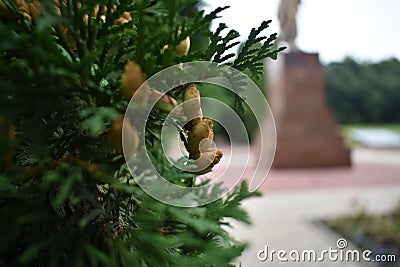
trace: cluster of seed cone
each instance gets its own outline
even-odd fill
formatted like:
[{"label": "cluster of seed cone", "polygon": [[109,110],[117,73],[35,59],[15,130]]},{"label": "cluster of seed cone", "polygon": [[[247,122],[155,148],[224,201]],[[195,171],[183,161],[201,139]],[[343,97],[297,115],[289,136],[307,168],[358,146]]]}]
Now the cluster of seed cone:
[{"label": "cluster of seed cone", "polygon": [[[195,85],[191,84],[185,90],[183,101],[183,114],[188,120],[183,130],[185,138],[185,146],[189,154],[189,158],[198,165],[205,167],[192,172],[196,174],[201,174],[209,172],[220,160],[222,156],[222,152],[211,146],[214,135],[213,130],[213,121],[210,119],[203,118],[200,101],[200,94]],[[130,100],[135,94],[136,104],[145,106],[149,100],[157,100],[155,107],[161,112],[169,113],[178,106],[178,102],[170,96],[162,93],[157,90],[145,87],[146,90],[138,90],[141,85],[146,83],[146,79],[139,65],[133,61],[128,61],[124,67],[124,71],[121,77],[121,93],[124,98]],[[109,142],[118,154],[123,154],[122,134],[124,135],[125,145],[125,155],[129,157],[134,155],[139,145],[139,136],[137,130],[132,123],[121,114],[112,123],[110,127],[100,134],[106,136]],[[33,18],[40,16],[42,7],[40,0],[10,0],[15,8],[31,23]],[[106,21],[106,15],[109,7],[96,5],[90,14],[83,14],[82,20],[87,26],[90,18],[95,18],[99,16],[102,21]],[[188,35],[175,47],[174,51],[177,56],[187,55],[190,47],[190,37]],[[2,0],[0,0],[0,18],[7,20],[13,20],[18,19]],[[73,49],[77,48],[76,41],[67,28],[59,24],[64,35],[71,45]],[[113,22],[116,26],[133,20],[129,12],[123,12],[119,18]],[[54,0],[54,9],[57,14],[61,15],[60,5],[67,5],[65,0]],[[6,156],[0,158],[1,162],[8,161],[11,156]],[[110,12],[116,12],[117,9],[115,5],[110,8]],[[169,48],[167,44],[162,48],[162,52]],[[10,139],[13,139],[14,130],[10,130],[11,132]],[[178,30],[178,37],[181,33],[181,27]],[[78,2],[78,10],[81,6]],[[3,123],[0,116],[0,124]],[[125,123],[125,131],[122,130]]]},{"label": "cluster of seed cone", "polygon": [[[38,0],[24,1],[26,0],[11,0],[14,6],[20,13],[25,19],[32,23],[32,18],[38,17],[40,15],[42,7],[41,2]],[[106,23],[106,15],[109,8],[107,6],[103,6],[101,9],[99,5],[96,5],[93,9],[90,14],[83,14],[82,20],[86,26],[88,26],[90,18],[95,18],[99,15],[101,20]],[[58,26],[62,34],[66,39],[70,45],[73,50],[78,50],[77,41],[73,35],[68,28],[61,24]],[[15,15],[15,13],[10,10],[4,2],[0,0],[0,18],[7,20],[14,20],[18,19]],[[114,21],[113,25],[120,25],[128,22],[132,20],[131,16],[129,12],[126,11],[121,14],[119,18]],[[56,14],[61,15],[61,9],[60,5],[67,6],[67,4],[65,0],[62,1],[54,0],[54,10]],[[110,12],[112,13],[116,12],[118,6],[114,5],[110,8]],[[82,5],[78,3],[76,8],[81,9]]]},{"label": "cluster of seed cone", "polygon": [[223,154],[216,148],[212,146],[214,136],[213,127],[213,122],[211,119],[203,118],[201,106],[200,93],[194,84],[190,84],[185,91],[183,99],[183,109],[185,117],[190,119],[188,123],[184,127],[187,133],[187,141],[185,145],[187,150],[189,153],[189,158],[195,161],[197,165],[204,168],[195,172],[197,174],[203,174],[211,171],[214,165],[218,164]]},{"label": "cluster of seed cone", "polygon": [[[213,122],[211,119],[203,118],[200,99],[200,92],[193,83],[186,87],[182,101],[183,111],[183,115],[187,122],[183,129],[184,142],[190,158],[196,165],[202,166],[200,170],[192,171],[196,174],[203,174],[212,170],[213,166],[219,163],[222,156],[222,152],[212,146],[214,136],[213,129]],[[128,61],[125,66],[124,71],[121,77],[121,93],[128,101],[135,95],[136,105],[146,105],[150,99],[153,101],[157,100],[155,106],[160,112],[169,113],[178,106],[178,102],[174,98],[155,89],[148,88],[145,77],[142,72],[140,67],[135,61]],[[139,139],[136,129],[128,119],[124,119],[121,114],[113,123],[107,134],[108,140],[118,153],[123,153],[121,136],[125,133],[124,139],[128,142],[126,147],[128,148],[126,155],[133,155],[138,147]],[[126,131],[122,133],[122,124],[126,124]],[[144,89],[138,90],[141,85],[144,85]]]},{"label": "cluster of seed cone", "polygon": [[[40,0],[33,0],[29,1],[21,0],[11,0],[15,8],[30,22],[32,22],[32,18],[39,16],[42,8]],[[106,16],[108,8],[107,6],[103,6],[100,10],[100,5],[96,5],[92,10],[91,14],[84,14],[82,18],[83,21],[87,26],[89,21],[89,17],[96,18],[100,11],[100,17],[102,21],[106,22]],[[7,5],[1,0],[0,1],[0,17],[4,19],[10,20],[17,19],[12,11],[8,9]],[[119,25],[128,22],[132,20],[130,13],[125,11],[121,15],[119,18],[114,21],[114,25]],[[57,15],[61,15],[60,5],[67,6],[66,0],[62,1],[54,0],[54,9]],[[111,13],[115,12],[117,8],[114,4],[110,9]],[[69,34],[65,28],[63,33],[67,35]],[[80,9],[82,5],[79,2],[77,8]]]},{"label": "cluster of seed cone", "polygon": [[[27,20],[31,22],[32,18],[38,16],[40,13],[40,5],[41,5],[39,0],[34,0],[26,2],[25,0],[11,0],[15,7]],[[8,9],[7,5],[1,0],[0,1],[0,16],[2,19],[11,20],[18,19],[12,11]]]}]

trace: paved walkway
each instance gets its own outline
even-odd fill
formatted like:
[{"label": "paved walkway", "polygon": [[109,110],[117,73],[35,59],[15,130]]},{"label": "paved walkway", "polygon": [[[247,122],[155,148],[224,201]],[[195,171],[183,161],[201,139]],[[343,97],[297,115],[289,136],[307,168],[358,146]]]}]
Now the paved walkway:
[{"label": "paved walkway", "polygon": [[386,185],[400,185],[400,163],[397,165],[377,163],[355,162],[352,167],[336,168],[307,169],[285,170],[272,170],[260,189],[264,192],[292,190],[309,189],[339,188],[346,187],[359,187],[360,190],[364,187]]},{"label": "paved walkway", "polygon": [[[315,263],[305,262],[280,262],[276,259],[272,262],[268,260],[264,262],[257,259],[257,252],[268,246],[268,250],[278,250],[282,249],[288,252],[295,249],[300,251],[307,250],[314,250],[318,253],[325,249],[337,249],[336,242],[340,236],[315,223],[318,219],[339,216],[345,214],[351,214],[354,209],[353,204],[358,202],[371,212],[380,213],[388,210],[400,201],[400,151],[373,150],[356,148],[352,154],[353,166],[349,168],[308,169],[288,170],[272,170],[269,176],[261,188],[264,196],[245,201],[243,205],[250,215],[254,224],[247,226],[233,222],[232,234],[240,240],[248,242],[249,246],[239,260],[243,267],[272,266],[375,266],[364,262],[335,262],[327,260]],[[350,243],[348,249],[354,248]]]}]

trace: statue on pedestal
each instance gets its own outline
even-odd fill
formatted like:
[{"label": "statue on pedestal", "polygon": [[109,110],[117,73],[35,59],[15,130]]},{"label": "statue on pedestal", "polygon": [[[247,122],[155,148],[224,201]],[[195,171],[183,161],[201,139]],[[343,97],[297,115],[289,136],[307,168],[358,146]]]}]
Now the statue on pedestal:
[{"label": "statue on pedestal", "polygon": [[298,7],[300,0],[281,0],[279,7],[278,14],[278,18],[280,22],[281,29],[279,39],[287,42],[289,46],[289,51],[294,52],[299,50],[294,42],[297,34],[296,19],[296,15]]},{"label": "statue on pedestal", "polygon": [[[267,61],[266,74],[269,101],[274,118],[276,129],[276,147],[273,168],[312,168],[346,166],[351,166],[350,150],[346,146],[337,128],[336,122],[326,103],[325,94],[325,83],[324,72],[319,60],[317,53],[308,53],[300,52],[295,43],[297,31],[296,26],[296,13],[301,0],[281,0],[278,15],[281,26],[279,39],[288,43],[290,53],[283,53],[279,55],[277,61]],[[256,153],[260,143],[266,143],[268,139],[260,135],[254,146]],[[268,163],[268,157],[260,160]]]}]

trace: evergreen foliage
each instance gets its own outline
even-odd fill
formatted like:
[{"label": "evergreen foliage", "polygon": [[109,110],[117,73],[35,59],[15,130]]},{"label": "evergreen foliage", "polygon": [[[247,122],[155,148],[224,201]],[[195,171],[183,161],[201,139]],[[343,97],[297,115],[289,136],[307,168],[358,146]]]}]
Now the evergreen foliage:
[{"label": "evergreen foliage", "polygon": [[[94,1],[90,0],[79,2],[75,0],[49,1],[29,1],[21,8],[20,1],[2,0],[0,4],[0,72],[1,86],[0,111],[0,266],[231,266],[231,262],[240,255],[245,246],[235,240],[227,233],[228,219],[233,219],[246,223],[250,222],[246,213],[240,206],[241,201],[257,193],[249,193],[245,182],[224,198],[207,205],[195,208],[182,208],[166,205],[150,197],[137,186],[134,179],[146,176],[146,172],[137,170],[135,178],[129,172],[123,157],[114,150],[104,133],[108,131],[115,120],[124,112],[129,102],[121,94],[121,77],[127,60],[135,60],[148,77],[167,67],[183,62],[204,60],[230,64],[240,70],[247,69],[256,74],[260,71],[259,60],[264,57],[275,58],[279,50],[271,47],[277,36],[260,37],[261,31],[268,27],[268,22],[253,30],[244,48],[233,63],[226,62],[232,55],[225,55],[227,48],[237,45],[238,32],[230,31],[225,37],[221,36],[223,25],[214,33],[209,31],[210,24],[226,7],[219,8],[209,14],[200,11],[189,17],[182,15],[187,3],[181,0]],[[157,133],[165,115],[156,111],[148,126],[150,132],[147,138],[151,155],[169,179],[186,186],[193,186],[194,175],[180,172],[163,157],[156,157],[162,153]],[[186,55],[176,55],[173,48],[188,36],[196,35],[200,32],[204,33],[210,42],[207,49],[192,50]],[[261,40],[266,40],[260,49],[246,49]]]}]

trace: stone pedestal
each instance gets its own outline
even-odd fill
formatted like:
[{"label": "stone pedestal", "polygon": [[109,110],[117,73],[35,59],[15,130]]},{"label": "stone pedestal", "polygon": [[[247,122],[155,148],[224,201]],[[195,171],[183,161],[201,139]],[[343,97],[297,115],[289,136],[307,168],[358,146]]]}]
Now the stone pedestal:
[{"label": "stone pedestal", "polygon": [[325,95],[325,84],[323,70],[318,58],[318,54],[307,54],[299,52],[299,53],[280,54],[277,61],[267,61],[268,98],[275,120],[277,135],[277,144],[273,167],[280,168],[313,167],[346,166],[350,165],[350,156],[349,149],[345,147],[333,117],[326,104]]}]

